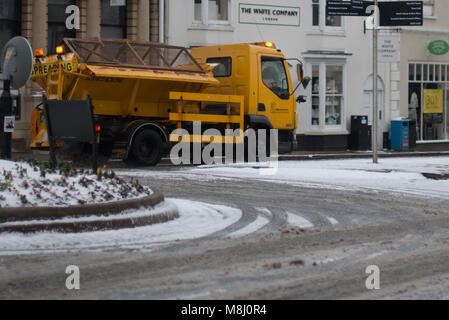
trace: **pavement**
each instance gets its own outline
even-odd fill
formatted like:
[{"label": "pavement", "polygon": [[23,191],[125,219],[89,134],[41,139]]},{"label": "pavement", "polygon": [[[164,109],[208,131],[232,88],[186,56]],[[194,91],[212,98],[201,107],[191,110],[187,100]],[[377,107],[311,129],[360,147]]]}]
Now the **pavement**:
[{"label": "pavement", "polygon": [[[348,151],[330,152],[315,152],[297,151],[286,154],[279,155],[279,160],[314,160],[337,159],[345,159],[368,158],[374,157],[372,151],[354,151],[346,150]],[[404,157],[414,157],[437,156],[445,156],[449,155],[449,151],[390,151],[384,150],[378,152],[378,157],[381,158]]]},{"label": "pavement", "polygon": [[[289,153],[279,155],[278,160],[282,161],[297,160],[318,160],[341,159],[373,158],[372,151],[355,151],[347,150],[345,151],[296,151]],[[406,157],[447,156],[449,155],[449,151],[394,151],[384,150],[378,152],[378,157],[381,158]],[[35,159],[41,161],[47,161],[50,159],[49,152],[45,151],[34,151],[27,153],[13,153],[13,160],[20,160]],[[102,164],[100,159],[99,165],[106,165],[111,168],[117,167],[121,168],[129,166],[120,160],[103,160]],[[160,165],[171,165],[171,161],[167,156],[161,160]]]}]

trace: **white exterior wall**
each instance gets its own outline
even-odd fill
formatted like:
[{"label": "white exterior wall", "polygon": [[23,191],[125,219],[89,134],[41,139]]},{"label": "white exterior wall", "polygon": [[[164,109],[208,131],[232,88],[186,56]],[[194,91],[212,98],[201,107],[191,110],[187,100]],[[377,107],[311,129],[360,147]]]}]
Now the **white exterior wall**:
[{"label": "white exterior wall", "polygon": [[[350,116],[364,114],[363,105],[364,84],[372,72],[372,38],[370,30],[364,34],[363,27],[364,17],[344,17],[343,22],[343,28],[339,31],[333,31],[325,28],[319,29],[312,27],[312,0],[295,1],[279,0],[274,1],[264,0],[231,0],[231,16],[230,25],[198,25],[193,22],[193,0],[172,0],[168,2],[167,15],[167,40],[169,44],[189,47],[194,46],[265,41],[272,41],[284,52],[287,57],[298,58],[306,63],[311,56],[304,53],[311,50],[340,51],[350,54],[346,57],[344,109],[344,118],[340,128],[327,128],[323,126],[314,133],[327,134],[336,134],[348,133],[350,122]],[[291,26],[248,24],[239,23],[239,3],[246,4],[300,7],[300,26]],[[299,118],[298,133],[310,133],[310,101],[305,104],[301,104],[298,108]],[[379,74],[385,86],[385,107],[388,114],[389,112],[390,85],[388,85],[390,72],[389,65],[380,63],[379,68]],[[305,94],[300,89],[297,94]],[[321,18],[324,22],[324,11]],[[321,10],[325,10],[324,2]],[[336,57],[328,56],[332,59]]]},{"label": "white exterior wall", "polygon": [[[312,27],[312,0],[231,0],[230,25],[202,25],[193,22],[193,0],[165,0],[164,30],[166,43],[189,47],[194,46],[230,43],[253,42],[267,40],[272,41],[285,52],[287,57],[296,57],[307,63],[305,52],[312,50],[343,51],[352,55],[346,58],[344,112],[345,120],[339,129],[322,127],[312,133],[324,134],[343,133],[350,129],[349,119],[351,115],[367,114],[364,104],[364,93],[365,83],[372,72],[372,44],[371,31],[363,32],[363,17],[344,17],[343,22],[343,30],[339,32]],[[399,116],[408,117],[408,63],[413,62],[439,62],[449,64],[449,53],[439,56],[431,55],[427,49],[428,43],[435,40],[442,40],[449,42],[449,21],[446,17],[449,12],[449,0],[435,0],[434,16],[424,18],[424,27],[403,27],[399,33],[401,40],[401,61],[397,64],[379,63],[379,73],[385,90],[383,97],[385,112],[383,119],[384,130],[389,131],[389,121]],[[249,4],[300,7],[300,26],[255,25],[239,23],[239,3]],[[46,19],[46,1],[22,0],[22,34],[31,40],[35,48],[41,47],[45,49],[47,44]],[[100,21],[99,0],[78,0],[81,10],[81,30],[77,33],[78,37],[99,36]],[[29,112],[38,102],[33,95],[36,86],[27,85],[22,91],[22,120],[18,121],[14,138],[24,139],[24,147],[29,143]],[[311,108],[308,104],[302,104],[298,107],[299,119],[298,133],[311,133],[310,118]],[[153,29],[158,26],[157,7],[160,0],[150,0],[151,17],[148,12],[138,12],[138,19],[149,19],[151,40],[155,41]],[[144,8],[148,8],[148,1],[133,1],[128,4],[137,3]],[[136,25],[148,29],[148,22],[138,21]],[[148,34],[148,30],[137,30],[137,33]],[[322,0],[322,11],[326,0]],[[324,22],[324,13],[320,19]],[[302,90],[297,94],[305,94]],[[44,6],[36,3],[43,2]]]}]

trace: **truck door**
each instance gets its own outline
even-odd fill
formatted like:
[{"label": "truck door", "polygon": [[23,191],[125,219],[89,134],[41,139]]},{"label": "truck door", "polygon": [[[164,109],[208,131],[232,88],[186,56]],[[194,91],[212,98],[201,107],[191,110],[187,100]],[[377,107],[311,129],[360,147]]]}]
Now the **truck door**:
[{"label": "truck door", "polygon": [[259,95],[258,108],[259,114],[264,114],[270,121],[275,128],[280,129],[293,129],[294,125],[294,96],[290,96],[291,86],[291,79],[288,77],[284,59],[280,57],[273,57],[261,55],[259,60],[260,62],[259,87]]}]

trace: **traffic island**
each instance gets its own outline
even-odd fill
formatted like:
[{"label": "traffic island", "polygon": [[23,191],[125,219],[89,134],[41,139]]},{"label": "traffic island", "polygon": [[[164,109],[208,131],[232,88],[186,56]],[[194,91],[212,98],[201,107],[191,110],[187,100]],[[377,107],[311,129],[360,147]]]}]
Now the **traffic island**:
[{"label": "traffic island", "polygon": [[179,214],[176,206],[165,201],[163,194],[159,191],[142,185],[137,181],[127,182],[119,178],[110,170],[100,170],[96,173],[80,171],[65,164],[55,167],[47,164],[27,163],[17,163],[9,161],[0,160],[3,170],[3,176],[0,175],[0,232],[20,232],[25,233],[45,231],[62,232],[82,232],[131,228],[165,222],[178,218]]},{"label": "traffic island", "polygon": [[171,221],[179,217],[177,207],[164,201],[164,196],[158,190],[153,190],[153,194],[142,198],[132,199],[113,202],[91,204],[62,207],[27,207],[5,208],[0,209],[0,233],[5,232],[16,232],[27,233],[47,231],[73,233],[108,230],[114,230],[126,228],[132,228]]}]

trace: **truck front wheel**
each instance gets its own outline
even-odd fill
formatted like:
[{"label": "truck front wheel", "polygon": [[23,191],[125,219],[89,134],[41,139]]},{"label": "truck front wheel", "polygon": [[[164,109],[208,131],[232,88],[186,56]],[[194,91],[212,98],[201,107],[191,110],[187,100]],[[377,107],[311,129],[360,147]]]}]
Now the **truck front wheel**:
[{"label": "truck front wheel", "polygon": [[153,166],[157,164],[160,160],[162,156],[163,152],[163,144],[162,139],[159,134],[152,130],[145,129],[139,132],[135,138],[132,144],[132,151],[133,159],[138,163],[142,165],[149,166]]}]

